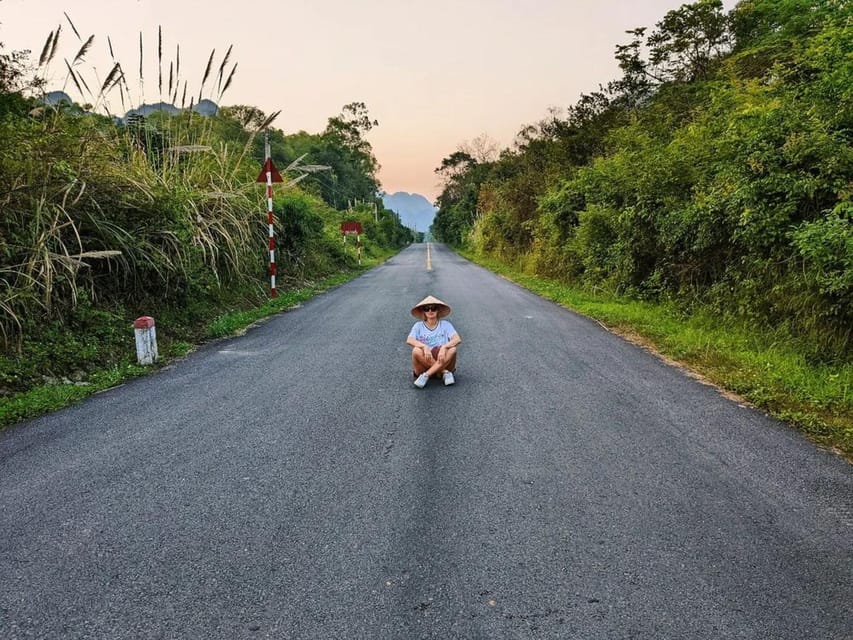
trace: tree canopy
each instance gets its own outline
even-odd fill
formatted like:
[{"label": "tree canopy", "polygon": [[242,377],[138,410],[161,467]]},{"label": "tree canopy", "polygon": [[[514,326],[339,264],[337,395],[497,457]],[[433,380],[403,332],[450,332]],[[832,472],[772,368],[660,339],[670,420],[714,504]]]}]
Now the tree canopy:
[{"label": "tree canopy", "polygon": [[458,151],[446,157],[437,171],[446,180],[433,230],[439,239],[523,264],[538,273],[641,297],[674,301],[687,310],[699,306],[789,328],[793,334],[808,336],[820,357],[847,357],[853,320],[853,214],[850,185],[853,181],[853,72],[852,5],[836,0],[743,0],[727,15],[719,0],[700,0],[669,12],[650,30],[642,26],[628,32],[632,39],[614,52],[623,76],[581,99],[562,117],[555,114],[534,125],[523,127],[514,146],[492,162],[474,162]]}]

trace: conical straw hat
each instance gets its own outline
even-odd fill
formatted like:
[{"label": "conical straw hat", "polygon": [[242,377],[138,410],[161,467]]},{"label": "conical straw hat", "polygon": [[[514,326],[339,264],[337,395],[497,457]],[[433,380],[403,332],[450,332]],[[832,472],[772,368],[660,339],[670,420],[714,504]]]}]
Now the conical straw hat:
[{"label": "conical straw hat", "polygon": [[439,319],[449,316],[451,313],[451,307],[442,301],[431,295],[428,295],[411,309],[411,315],[416,318],[422,320],[424,319],[424,314],[420,309],[420,307],[430,304],[440,306],[437,315]]}]

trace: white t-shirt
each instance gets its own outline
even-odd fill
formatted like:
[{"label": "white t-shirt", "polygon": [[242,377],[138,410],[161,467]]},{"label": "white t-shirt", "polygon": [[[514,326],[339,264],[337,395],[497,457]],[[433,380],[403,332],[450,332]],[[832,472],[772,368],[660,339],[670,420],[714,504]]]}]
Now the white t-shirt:
[{"label": "white t-shirt", "polygon": [[431,348],[441,346],[449,342],[451,338],[456,332],[452,324],[446,320],[440,320],[434,330],[430,330],[423,321],[416,322],[410,331],[409,336],[427,345]]}]

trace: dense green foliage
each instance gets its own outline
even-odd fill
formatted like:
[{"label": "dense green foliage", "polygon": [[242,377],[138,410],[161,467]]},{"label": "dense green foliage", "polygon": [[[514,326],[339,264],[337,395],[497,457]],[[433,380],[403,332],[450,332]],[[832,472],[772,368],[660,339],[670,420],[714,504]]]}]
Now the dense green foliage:
[{"label": "dense green foliage", "polygon": [[481,162],[460,151],[448,157],[437,171],[446,178],[433,231],[437,238],[525,267],[529,272],[649,300],[670,301],[686,312],[700,309],[772,326],[809,345],[812,357],[825,360],[850,358],[853,321],[853,145],[853,6],[839,0],[744,0],[727,16],[718,0],[701,0],[668,13],[650,34],[642,27],[631,32],[633,40],[615,51],[624,76],[578,102],[565,118],[556,116],[522,130],[515,145],[494,161]]},{"label": "dense green foliage", "polygon": [[[343,209],[357,202],[373,202],[380,187],[376,177],[379,165],[365,136],[379,122],[370,119],[365,103],[356,102],[345,105],[339,115],[329,118],[326,129],[318,134],[311,134],[301,131],[295,134],[286,135],[281,131],[273,130],[270,135],[271,157],[277,166],[284,167],[298,161],[308,165],[320,165],[329,169],[308,174],[300,184],[301,188],[320,197],[328,204],[337,209]],[[223,113],[246,125],[259,125],[267,116],[253,107],[238,106],[223,108]],[[263,141],[259,138],[254,141],[253,155],[259,158],[263,157]]]},{"label": "dense green foliage", "polygon": [[[85,105],[43,105],[27,74],[26,56],[19,52],[0,56],[0,320],[0,396],[41,384],[43,377],[86,376],[87,372],[111,364],[117,352],[127,353],[131,320],[142,313],[154,316],[171,340],[192,340],[204,335],[199,326],[222,308],[257,305],[269,295],[269,267],[266,188],[255,181],[264,159],[264,142],[258,128],[269,129],[272,118],[251,107],[224,108],[217,116],[204,117],[188,110],[174,117],[161,112],[123,122],[97,113]],[[347,105],[319,136],[269,130],[276,162],[287,182],[273,188],[279,290],[286,289],[358,267],[354,248],[341,241],[340,222],[355,219],[363,221],[365,257],[384,256],[412,241],[413,235],[378,199],[377,164],[364,134],[373,126],[363,104]]]}]

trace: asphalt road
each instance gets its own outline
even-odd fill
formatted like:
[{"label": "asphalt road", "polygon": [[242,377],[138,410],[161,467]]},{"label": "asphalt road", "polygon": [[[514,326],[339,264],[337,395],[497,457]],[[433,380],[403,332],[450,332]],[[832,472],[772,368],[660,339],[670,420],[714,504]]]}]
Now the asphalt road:
[{"label": "asphalt road", "polygon": [[[597,325],[489,273],[439,246],[431,245],[431,271],[426,270],[426,246],[420,243],[357,279],[251,329],[244,336],[210,344],[164,370],[0,434],[0,638],[449,639],[853,639],[853,473],[849,464],[814,446],[788,427],[736,403]],[[410,307],[430,292],[453,306],[452,320],[463,338],[456,386],[413,387],[405,338],[411,325]]]}]

